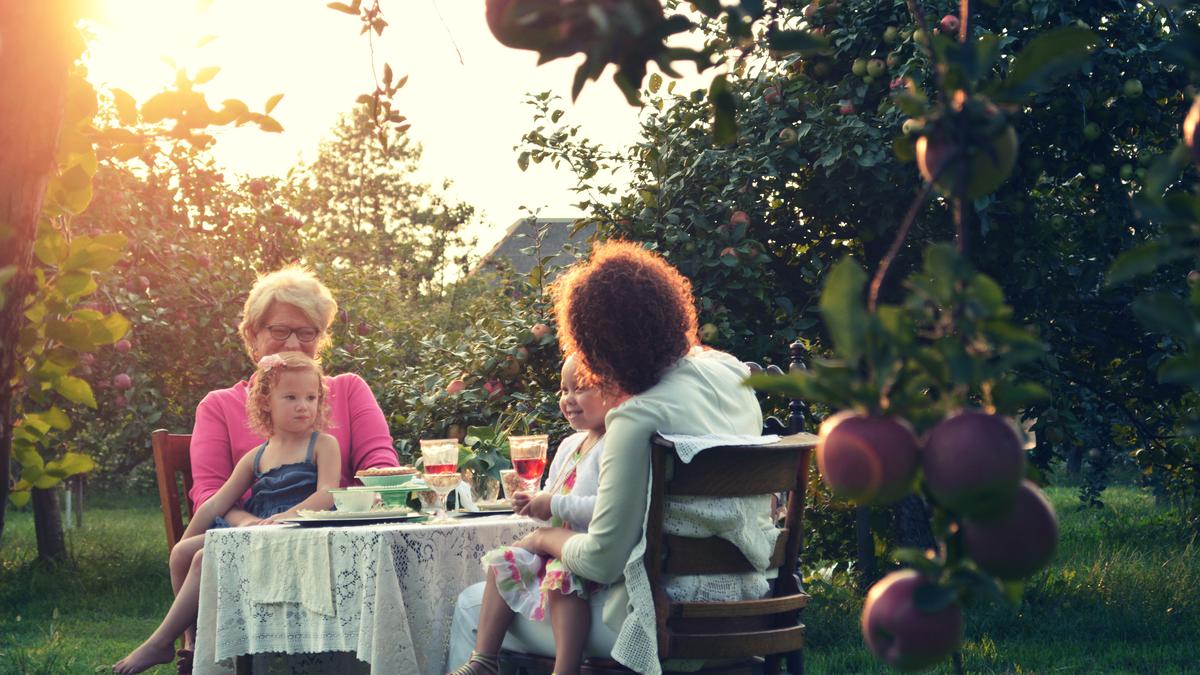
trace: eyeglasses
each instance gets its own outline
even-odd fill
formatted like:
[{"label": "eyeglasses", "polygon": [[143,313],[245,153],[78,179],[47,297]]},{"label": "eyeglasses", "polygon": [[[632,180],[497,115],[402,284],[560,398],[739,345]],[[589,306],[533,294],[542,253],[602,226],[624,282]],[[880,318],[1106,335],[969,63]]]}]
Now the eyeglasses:
[{"label": "eyeglasses", "polygon": [[305,343],[314,341],[321,333],[319,329],[308,327],[293,328],[288,326],[275,324],[267,326],[266,329],[273,340],[282,342],[287,340],[294,334],[300,342]]}]

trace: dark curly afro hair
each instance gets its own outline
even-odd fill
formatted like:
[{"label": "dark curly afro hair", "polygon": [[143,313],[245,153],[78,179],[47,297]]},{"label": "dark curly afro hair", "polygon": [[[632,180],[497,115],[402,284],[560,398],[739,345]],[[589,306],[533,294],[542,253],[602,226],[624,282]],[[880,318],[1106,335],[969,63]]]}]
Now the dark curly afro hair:
[{"label": "dark curly afro hair", "polygon": [[597,245],[589,259],[572,267],[554,283],[552,290],[559,341],[564,353],[577,355],[583,370],[599,381],[614,384],[628,394],[638,394],[657,384],[666,370],[698,343],[697,317],[690,281],[659,255],[630,242],[613,241]]}]

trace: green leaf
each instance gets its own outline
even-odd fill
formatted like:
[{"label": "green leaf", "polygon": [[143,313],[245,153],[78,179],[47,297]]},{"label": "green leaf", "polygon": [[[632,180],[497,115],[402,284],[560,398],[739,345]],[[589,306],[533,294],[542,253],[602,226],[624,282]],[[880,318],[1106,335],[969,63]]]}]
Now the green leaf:
[{"label": "green leaf", "polygon": [[1194,388],[1200,387],[1200,353],[1190,352],[1185,354],[1175,355],[1165,360],[1158,369],[1158,378],[1160,382],[1188,385]]},{"label": "green leaf", "polygon": [[327,7],[336,11],[356,16],[358,13],[357,9],[340,2],[331,2],[326,5]]},{"label": "green leaf", "polygon": [[67,415],[57,406],[53,406],[50,410],[41,413],[44,419],[54,428],[61,431],[69,430],[71,426],[71,421]]},{"label": "green leaf", "polygon": [[127,334],[131,324],[124,316],[118,313],[111,313],[103,318],[98,324],[91,324],[93,338],[97,345],[110,344],[119,340]]},{"label": "green leaf", "polygon": [[661,86],[663,81],[662,77],[657,72],[650,75],[648,83],[648,90],[652,93],[657,93]]},{"label": "green leaf", "polygon": [[74,376],[67,375],[58,379],[54,384],[54,390],[72,402],[85,405],[91,408],[96,408],[96,402],[90,385],[82,379]]},{"label": "green leaf", "polygon": [[65,478],[74,475],[92,471],[95,467],[95,462],[90,456],[79,453],[72,452],[68,452],[59,460],[53,460],[47,463],[46,470],[58,474],[61,478]]},{"label": "green leaf", "polygon": [[1168,334],[1186,340],[1196,338],[1196,321],[1185,301],[1168,293],[1161,292],[1140,297],[1135,300],[1132,307],[1135,315],[1150,329]]},{"label": "green leaf", "polygon": [[1003,413],[1012,414],[1036,402],[1048,400],[1050,396],[1048,391],[1039,384],[1031,382],[1022,382],[1018,383],[1003,381],[997,383],[993,388],[992,393],[993,401],[999,411]]},{"label": "green leaf", "polygon": [[284,96],[282,92],[269,98],[265,104],[264,113],[270,114]]},{"label": "green leaf", "polygon": [[1003,95],[1010,100],[1020,98],[1042,87],[1055,77],[1071,72],[1085,63],[1097,45],[1097,38],[1091,30],[1070,26],[1041,33],[1031,41],[1014,58],[1004,85]]},{"label": "green leaf", "polygon": [[713,118],[712,137],[714,145],[727,145],[737,142],[736,100],[728,83],[722,74],[713,79],[709,91],[709,100]]},{"label": "green leaf", "polygon": [[527,171],[529,165],[530,157],[530,152],[526,151],[520,154],[517,161],[518,166],[522,172]]},{"label": "green leaf", "polygon": [[919,610],[929,613],[935,613],[949,606],[957,601],[957,590],[932,583],[928,583],[917,588],[913,596],[915,605]]},{"label": "green leaf", "polygon": [[854,362],[862,355],[868,318],[863,295],[868,276],[853,258],[847,256],[834,265],[828,274],[819,303],[821,313],[837,354],[848,362]]},{"label": "green leaf", "polygon": [[111,91],[118,114],[118,119],[121,124],[128,126],[132,126],[136,124],[138,120],[138,111],[135,99],[129,94],[123,90],[114,88]]},{"label": "green leaf", "polygon": [[193,84],[203,84],[212,80],[219,72],[221,68],[217,66],[209,66],[199,70],[193,79]]},{"label": "green leaf", "polygon": [[938,569],[938,563],[928,557],[922,548],[901,548],[894,551],[893,556],[894,560],[902,564],[907,565],[917,570],[927,574],[935,573]]},{"label": "green leaf", "polygon": [[78,352],[89,352],[96,346],[91,339],[91,332],[87,322],[74,320],[64,321],[54,319],[46,322],[45,327],[46,335],[50,338],[58,341],[67,347]]},{"label": "green leaf", "polygon": [[824,38],[803,30],[779,30],[772,27],[767,31],[767,41],[770,49],[788,52],[797,52],[803,54],[811,54],[827,52],[829,48],[829,42]]},{"label": "green leaf", "polygon": [[75,298],[92,293],[96,290],[97,285],[90,273],[75,271],[65,273],[57,279],[56,286],[60,293],[69,299]]},{"label": "green leaf", "polygon": [[66,241],[55,229],[48,228],[39,228],[34,247],[34,253],[41,262],[48,266],[59,266],[69,255],[69,246]]},{"label": "green leaf", "polygon": [[19,490],[15,486],[9,494],[9,499],[13,506],[19,508],[23,507],[29,503],[31,496],[31,494],[27,486],[24,490]]},{"label": "green leaf", "polygon": [[1144,274],[1152,272],[1163,264],[1190,256],[1189,251],[1182,247],[1169,245],[1165,242],[1153,241],[1136,247],[1123,252],[1117,257],[1108,271],[1106,281],[1107,286],[1114,286]]},{"label": "green leaf", "polygon": [[259,128],[264,131],[274,133],[280,133],[284,131],[283,126],[275,119],[267,115],[256,116],[254,121],[258,124]]}]

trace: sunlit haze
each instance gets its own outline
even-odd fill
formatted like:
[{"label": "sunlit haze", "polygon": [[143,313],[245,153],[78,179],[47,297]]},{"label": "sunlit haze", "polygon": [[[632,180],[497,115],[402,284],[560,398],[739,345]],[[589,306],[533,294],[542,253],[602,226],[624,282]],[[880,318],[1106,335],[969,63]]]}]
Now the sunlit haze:
[{"label": "sunlit haze", "polygon": [[[230,172],[243,175],[283,175],[301,159],[311,159],[340,114],[350,110],[357,95],[373,90],[370,48],[356,18],[328,9],[324,0],[216,0],[206,9],[193,0],[104,0],[89,63],[92,81],[102,89],[114,87],[126,90],[140,102],[172,83],[175,70],[162,59],[167,56],[190,73],[207,66],[219,66],[222,71],[203,88],[212,107],[227,98],[239,98],[258,111],[273,93],[286,94],[272,114],[286,129],[277,135],[250,128],[219,131],[214,155]],[[390,25],[375,42],[377,69],[386,61],[409,81],[396,102],[413,126],[408,133],[425,147],[420,178],[437,186],[446,178],[453,180],[451,195],[483,211],[473,229],[485,251],[527,207],[546,217],[575,216],[570,175],[541,164],[521,173],[513,147],[531,127],[531,108],[523,103],[527,92],[555,91],[566,100],[577,59],[562,60],[536,68],[535,53],[508,49],[497,43],[486,27],[483,0],[397,0],[380,4]],[[639,111],[627,104],[607,76],[588,86],[568,114],[591,139],[615,149],[635,141]],[[205,35],[215,38],[198,47]]]}]

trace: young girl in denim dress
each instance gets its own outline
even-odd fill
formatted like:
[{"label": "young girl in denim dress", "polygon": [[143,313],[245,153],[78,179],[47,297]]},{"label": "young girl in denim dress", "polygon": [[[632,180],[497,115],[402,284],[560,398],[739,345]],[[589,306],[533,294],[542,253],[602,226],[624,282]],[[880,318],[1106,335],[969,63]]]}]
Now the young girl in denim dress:
[{"label": "young girl in denim dress", "polygon": [[[556,646],[556,672],[574,672],[578,667],[591,619],[588,597],[602,585],[575,575],[555,559],[537,555],[523,548],[504,546],[483,555],[482,562],[488,573],[476,649],[467,664],[454,671],[455,675],[466,675],[499,672],[494,652],[479,642],[490,642],[489,636],[503,636],[515,612],[540,622],[550,615]],[[595,505],[607,412],[620,402],[621,398],[591,383],[581,383],[575,358],[568,357],[561,368],[560,411],[577,433],[562,440],[550,468],[544,489],[535,494],[520,492],[513,495],[514,510],[554,527],[564,527],[581,532],[587,531]]]},{"label": "young girl in denim dress", "polygon": [[[252,494],[241,507],[261,520],[256,524],[267,525],[297,514],[301,509],[325,510],[333,506],[329,488],[338,487],[341,473],[341,455],[336,438],[323,432],[328,420],[328,393],[321,368],[313,359],[298,351],[263,356],[251,381],[247,404],[247,418],[254,431],[268,438],[257,450],[244,455],[218,492],[196,510],[178,544],[170,551],[171,580],[176,597],[162,623],[145,642],[112,667],[115,673],[139,673],[157,664],[169,662],[175,655],[173,641],[184,632],[190,645],[198,607],[199,585],[205,532],[248,491]],[[190,650],[180,650],[180,670],[190,670]]]}]

